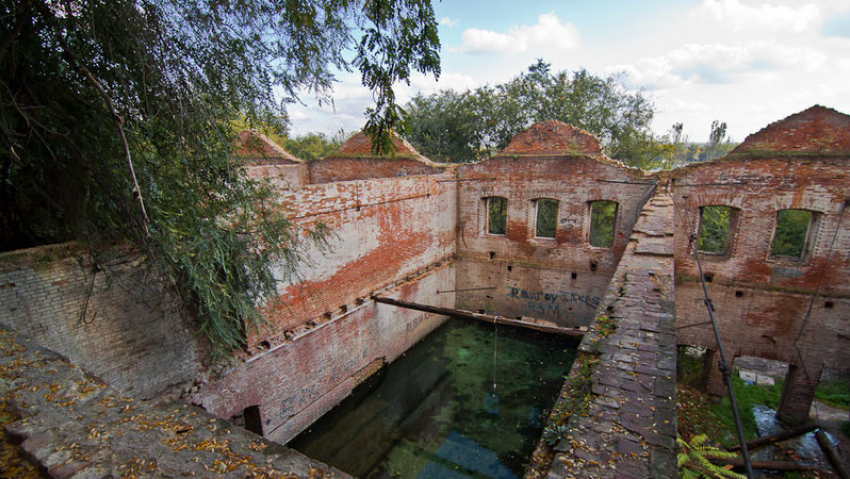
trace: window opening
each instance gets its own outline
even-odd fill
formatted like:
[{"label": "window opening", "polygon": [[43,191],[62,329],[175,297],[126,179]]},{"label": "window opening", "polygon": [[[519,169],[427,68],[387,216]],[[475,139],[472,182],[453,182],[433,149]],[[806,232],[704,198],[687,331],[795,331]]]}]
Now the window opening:
[{"label": "window opening", "polygon": [[590,223],[589,242],[591,246],[607,248],[613,245],[617,211],[618,206],[617,202],[601,200],[590,202]]},{"label": "window opening", "polygon": [[804,258],[809,246],[809,238],[814,215],[811,211],[796,209],[786,209],[777,212],[776,225],[770,251],[770,258],[782,258],[800,260]]},{"label": "window opening", "polygon": [[486,199],[487,207],[487,233],[495,235],[504,235],[506,230],[507,199],[502,197],[490,197]]},{"label": "window opening", "polygon": [[536,219],[536,226],[535,237],[544,238],[555,238],[559,203],[557,200],[549,199],[539,199],[535,201],[537,210]]},{"label": "window opening", "polygon": [[700,220],[698,242],[698,250],[702,252],[715,254],[726,255],[729,253],[736,212],[734,208],[726,206],[704,206],[700,208]]}]

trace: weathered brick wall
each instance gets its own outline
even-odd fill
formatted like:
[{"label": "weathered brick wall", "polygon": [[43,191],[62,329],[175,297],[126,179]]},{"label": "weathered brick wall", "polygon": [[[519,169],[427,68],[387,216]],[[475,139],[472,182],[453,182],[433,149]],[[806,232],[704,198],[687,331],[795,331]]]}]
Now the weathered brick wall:
[{"label": "weathered brick wall", "polygon": [[268,181],[270,186],[278,190],[287,190],[297,188],[309,184],[309,171],[308,166],[305,162],[305,164],[281,165],[248,166],[244,168],[249,178]]},{"label": "weathered brick wall", "polygon": [[269,324],[267,330],[254,335],[249,344],[253,347],[263,340],[275,344],[285,339],[286,335],[322,322],[325,318],[354,308],[358,300],[369,297],[373,292],[422,269],[455,255],[456,202],[453,184],[442,181],[449,177],[444,175],[412,178],[378,179],[315,185],[280,194],[281,204],[293,220],[307,227],[320,223],[329,228],[328,245],[325,251],[314,248],[308,251],[306,264],[299,272],[299,280],[280,289],[280,296],[264,308],[264,315]]},{"label": "weathered brick wall", "polygon": [[[850,370],[850,256],[850,214],[845,207],[850,181],[850,157],[784,155],[780,154],[754,156],[748,153],[676,171],[676,260],[677,274],[676,307],[680,343],[716,347],[710,324],[697,325],[708,321],[695,258],[689,244],[689,234],[697,232],[700,206],[725,205],[739,209],[729,255],[702,254],[704,272],[713,281],[708,286],[715,308],[725,349],[729,358],[742,355],[763,357],[805,366],[816,374],[822,367]],[[801,261],[771,258],[769,251],[778,210],[790,208],[815,211],[816,221],[809,254]]]},{"label": "weathered brick wall", "polygon": [[[351,393],[353,388],[381,365],[392,361],[439,325],[446,318],[367,301],[345,313],[338,312],[323,323],[294,337],[288,341],[261,353],[218,380],[206,385],[190,399],[216,416],[226,418],[239,413],[248,406],[259,406],[265,436],[284,444]],[[452,308],[455,298],[450,294],[436,294],[439,289],[453,289],[455,266],[445,265],[382,293],[392,298]]]},{"label": "weathered brick wall", "polygon": [[340,157],[331,156],[323,159],[313,161],[308,164],[310,180],[314,184],[375,178],[387,178],[422,175],[431,175],[443,173],[446,169],[417,158],[398,157],[394,158]]},{"label": "weathered brick wall", "polygon": [[[527,316],[552,321],[563,326],[586,325],[590,321],[622,254],[641,205],[646,199],[654,181],[636,170],[625,168],[605,159],[598,160],[587,156],[545,155],[535,156],[503,155],[488,161],[458,168],[459,223],[458,242],[458,289],[493,288],[459,293],[458,308],[494,311],[509,317]],[[619,202],[614,243],[610,248],[598,248],[589,245],[590,201],[609,200]],[[556,238],[535,238],[536,209],[533,199],[550,198],[559,201]],[[494,196],[508,198],[506,234],[501,237],[485,232],[487,212],[485,198]]]},{"label": "weathered brick wall", "polygon": [[307,227],[320,222],[330,228],[328,251],[309,250],[307,265],[301,270],[299,280],[281,289],[279,299],[263,308],[268,327],[251,335],[249,343],[252,357],[219,380],[204,385],[191,399],[219,417],[231,417],[249,406],[259,406],[266,436],[284,443],[348,395],[357,382],[383,360],[389,362],[441,323],[443,318],[375,303],[369,299],[372,294],[386,294],[408,301],[454,308],[454,294],[437,294],[438,290],[454,290],[455,269],[451,262],[455,253],[456,194],[449,175],[408,178],[378,179],[313,185],[280,194],[281,204],[294,221]]},{"label": "weathered brick wall", "polygon": [[0,254],[0,324],[31,336],[42,345],[67,357],[73,362],[103,379],[123,393],[145,398],[154,397],[170,386],[193,380],[197,371],[195,342],[172,298],[155,279],[155,275],[140,265],[142,258],[129,252],[116,250],[96,264],[85,251],[70,244],[62,244]]}]

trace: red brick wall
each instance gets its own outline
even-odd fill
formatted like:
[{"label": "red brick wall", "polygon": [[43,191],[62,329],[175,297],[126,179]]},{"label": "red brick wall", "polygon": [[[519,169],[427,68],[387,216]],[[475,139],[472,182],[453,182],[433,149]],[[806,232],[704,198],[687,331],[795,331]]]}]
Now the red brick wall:
[{"label": "red brick wall", "polygon": [[[256,357],[218,380],[204,386],[192,399],[213,414],[226,419],[251,405],[259,405],[265,435],[273,440],[285,443],[348,395],[357,383],[358,373],[376,360],[392,361],[443,321],[442,317],[394,307],[367,300],[363,305],[354,307],[346,313],[337,312],[331,319],[268,351],[259,353]],[[435,293],[441,289],[452,289],[456,269],[449,264],[384,293],[388,297],[452,308],[455,295]]]},{"label": "red brick wall", "polygon": [[442,173],[443,169],[415,159],[401,157],[393,158],[339,157],[329,157],[324,159],[313,161],[308,164],[311,182],[315,184],[362,179],[379,178],[388,178],[421,175],[430,175]]},{"label": "red brick wall", "polygon": [[308,322],[319,323],[326,314],[335,314],[343,308],[354,309],[356,300],[365,298],[400,279],[453,256],[455,252],[455,194],[453,184],[439,181],[439,176],[413,178],[368,180],[315,185],[280,194],[281,204],[293,220],[307,227],[320,222],[329,228],[328,246],[325,252],[313,247],[308,253],[305,264],[299,272],[299,281],[281,287],[279,298],[263,307],[269,325],[268,330],[252,336],[250,346],[256,346],[260,341],[281,342],[287,333],[309,327]]},{"label": "red brick wall", "polygon": [[[458,289],[494,288],[459,293],[458,306],[463,309],[494,311],[509,317],[527,316],[552,321],[565,326],[585,325],[590,321],[622,254],[641,206],[648,198],[652,180],[638,171],[600,162],[583,156],[501,156],[492,160],[458,168],[459,221],[458,246]],[[614,244],[609,248],[595,248],[588,244],[589,200],[611,200],[619,203]],[[536,210],[532,199],[549,198],[559,200],[557,230],[555,239],[533,238]],[[485,233],[487,213],[483,197],[500,196],[508,199],[506,235],[500,237]],[[591,271],[591,261],[597,265],[595,271]]]},{"label": "red brick wall", "polygon": [[271,187],[281,190],[286,190],[300,187],[309,184],[309,172],[307,164],[283,165],[249,166],[245,168],[246,173],[249,178],[267,180]]},{"label": "red brick wall", "polygon": [[[688,242],[690,231],[696,232],[700,205],[728,205],[739,209],[738,225],[729,257],[703,255],[703,270],[714,279],[708,290],[715,304],[725,347],[729,356],[748,355],[770,358],[798,365],[803,361],[818,368],[850,369],[850,300],[850,269],[848,265],[850,246],[850,212],[843,211],[850,181],[850,165],[845,158],[776,155],[772,157],[726,159],[676,170],[675,200],[677,209],[676,250],[677,285],[676,292],[676,309],[680,343],[713,346],[715,341],[710,326],[682,327],[707,321],[696,263]],[[768,256],[778,209],[804,209],[816,212],[817,228],[808,258],[803,261],[775,260]]]},{"label": "red brick wall", "polygon": [[313,185],[280,194],[281,204],[293,220],[306,226],[320,222],[330,227],[328,251],[311,250],[298,282],[281,288],[279,299],[263,307],[268,327],[251,335],[249,343],[253,357],[217,381],[206,384],[192,399],[217,416],[229,417],[252,405],[259,405],[267,436],[284,443],[350,393],[359,371],[380,357],[389,362],[441,323],[443,318],[375,303],[368,298],[374,294],[388,295],[409,301],[454,308],[454,294],[437,294],[437,290],[454,290],[455,268],[451,263],[455,253],[456,215],[456,191],[449,175],[410,178],[380,179]]}]

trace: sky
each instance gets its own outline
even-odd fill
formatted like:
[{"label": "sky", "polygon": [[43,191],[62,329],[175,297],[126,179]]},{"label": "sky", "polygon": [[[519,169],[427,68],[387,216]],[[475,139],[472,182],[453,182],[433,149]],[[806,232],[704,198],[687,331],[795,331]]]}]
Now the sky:
[{"label": "sky", "polygon": [[[461,91],[488,84],[496,85],[519,75],[539,58],[552,65],[552,71],[586,69],[597,77],[624,72],[623,81],[630,90],[642,90],[653,102],[656,112],[651,129],[662,136],[677,122],[684,123],[684,132],[691,141],[707,141],[712,120],[726,122],[730,139],[740,141],[771,123],[818,103],[850,115],[850,0],[775,1],[755,0],[603,0],[518,1],[514,0],[432,0],[440,29],[442,72],[438,80],[416,73],[409,83],[396,86],[399,103],[404,104],[418,92],[429,94],[448,89]],[[339,74],[333,94],[333,105],[320,106],[309,94],[301,95],[301,103],[290,106],[291,134],[353,132],[364,126],[364,110],[373,103],[372,93],[360,85],[359,72]]]}]

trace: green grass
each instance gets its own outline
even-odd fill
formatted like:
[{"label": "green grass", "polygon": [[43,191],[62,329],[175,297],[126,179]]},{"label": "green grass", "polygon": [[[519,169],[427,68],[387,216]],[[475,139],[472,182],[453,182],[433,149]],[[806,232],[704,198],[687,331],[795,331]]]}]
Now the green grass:
[{"label": "green grass", "polygon": [[826,382],[821,381],[815,393],[815,398],[832,406],[847,410],[850,409],[850,381],[846,379]]},{"label": "green grass", "polygon": [[[748,384],[737,376],[732,376],[732,381],[745,436],[749,440],[757,438],[757,427],[752,410],[754,405],[764,405],[774,409],[778,408],[783,385],[780,380],[772,386]],[[738,444],[733,414],[727,395],[719,402],[711,406],[711,412],[720,422],[727,433],[722,438],[718,438],[725,446]]]}]

